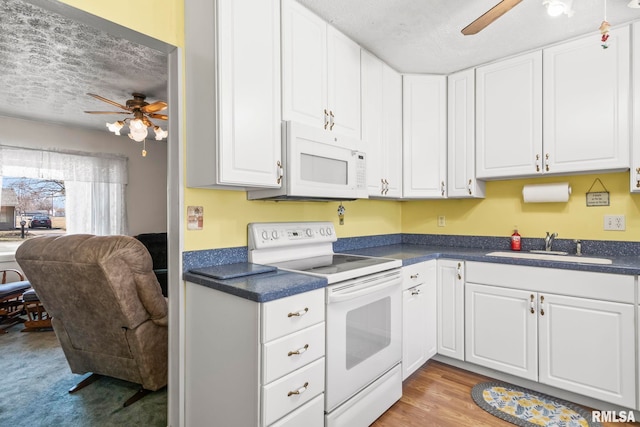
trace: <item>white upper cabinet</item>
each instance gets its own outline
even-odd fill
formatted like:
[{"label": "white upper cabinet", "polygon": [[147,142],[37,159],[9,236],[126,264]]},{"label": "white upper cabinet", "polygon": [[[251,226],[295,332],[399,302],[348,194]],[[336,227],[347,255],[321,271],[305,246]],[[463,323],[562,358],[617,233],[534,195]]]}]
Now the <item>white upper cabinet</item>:
[{"label": "white upper cabinet", "polygon": [[544,172],[558,173],[624,169],[629,167],[629,114],[630,68],[629,26],[610,30],[609,47],[604,50],[597,34],[551,47],[543,50],[544,76],[543,107],[544,135]]},{"label": "white upper cabinet", "polygon": [[[632,63],[633,110],[632,136],[631,151],[632,155],[630,179],[631,179],[631,192],[640,192],[640,57],[637,53],[632,56],[633,65]],[[636,53],[640,48],[640,21],[633,24],[632,36],[633,34],[632,46]]]},{"label": "white upper cabinet", "polygon": [[282,115],[284,120],[296,121],[360,139],[360,46],[329,25],[315,14],[293,0],[282,0]]},{"label": "white upper cabinet", "polygon": [[396,72],[370,53],[363,50],[361,58],[362,103],[362,134],[363,148],[367,155],[367,184],[370,197],[384,197],[398,198],[402,196],[402,80],[400,74]]},{"label": "white upper cabinet", "polygon": [[446,198],[446,182],[447,178],[446,165],[447,138],[446,97],[446,76],[426,75],[403,75],[403,198]]},{"label": "white upper cabinet", "polygon": [[501,178],[536,174],[542,172],[542,53],[539,51],[476,68],[476,178]]},{"label": "white upper cabinet", "polygon": [[194,0],[185,4],[185,17],[189,24],[185,28],[185,53],[187,164],[187,186],[225,188],[278,187],[278,163],[281,159],[280,67],[280,2],[276,0]]},{"label": "white upper cabinet", "polygon": [[449,75],[447,79],[448,85],[448,97],[447,102],[448,113],[447,117],[448,127],[447,158],[448,186],[447,193],[448,197],[462,198],[485,197],[485,181],[478,181],[475,177],[475,71],[471,69]]}]

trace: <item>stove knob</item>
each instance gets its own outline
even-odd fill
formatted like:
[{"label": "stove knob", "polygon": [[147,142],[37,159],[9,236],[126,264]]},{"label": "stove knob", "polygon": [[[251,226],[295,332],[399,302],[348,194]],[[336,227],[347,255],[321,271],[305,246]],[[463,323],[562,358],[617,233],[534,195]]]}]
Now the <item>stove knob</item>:
[{"label": "stove knob", "polygon": [[312,237],[313,236],[313,232],[311,228],[307,228],[309,229],[306,229],[306,234],[308,237]]},{"label": "stove knob", "polygon": [[329,226],[326,231],[327,235],[330,235],[328,236],[332,235],[332,230]]},{"label": "stove knob", "polygon": [[273,240],[274,239],[278,239],[279,237],[278,232],[274,230],[272,233]]},{"label": "stove knob", "polygon": [[262,236],[263,240],[268,240],[269,236],[268,232],[265,230],[266,231],[262,231]]},{"label": "stove knob", "polygon": [[325,236],[325,229],[320,228],[319,233],[320,231],[320,235]]}]

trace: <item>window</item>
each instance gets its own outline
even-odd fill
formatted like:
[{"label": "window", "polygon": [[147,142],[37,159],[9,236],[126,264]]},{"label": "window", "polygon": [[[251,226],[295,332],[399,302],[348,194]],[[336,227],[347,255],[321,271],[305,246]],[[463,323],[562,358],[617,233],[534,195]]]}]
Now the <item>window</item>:
[{"label": "window", "polygon": [[72,234],[84,233],[100,235],[127,234],[125,194],[127,182],[127,157],[105,154],[58,151],[49,151],[0,145],[0,176],[42,179],[52,179],[64,181],[66,192],[66,219],[67,233]]}]

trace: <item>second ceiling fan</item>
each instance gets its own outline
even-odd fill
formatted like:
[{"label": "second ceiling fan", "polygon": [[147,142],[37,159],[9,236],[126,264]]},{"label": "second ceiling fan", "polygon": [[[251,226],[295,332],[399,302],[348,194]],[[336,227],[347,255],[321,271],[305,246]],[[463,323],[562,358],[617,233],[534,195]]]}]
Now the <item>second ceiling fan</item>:
[{"label": "second ceiling fan", "polygon": [[461,30],[462,34],[467,35],[472,35],[477,33],[482,30],[504,14],[520,3],[523,0],[502,0],[497,4]]}]

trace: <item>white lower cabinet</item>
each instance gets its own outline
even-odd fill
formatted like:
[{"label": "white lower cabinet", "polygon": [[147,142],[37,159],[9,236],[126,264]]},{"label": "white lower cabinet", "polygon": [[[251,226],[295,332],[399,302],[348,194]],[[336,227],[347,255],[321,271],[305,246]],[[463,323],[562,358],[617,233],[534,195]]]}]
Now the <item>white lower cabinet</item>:
[{"label": "white lower cabinet", "polygon": [[636,390],[634,277],[609,274],[469,262],[467,266],[467,281],[465,285],[466,327],[466,361],[593,398],[627,407],[636,407]]},{"label": "white lower cabinet", "polygon": [[464,306],[465,262],[456,260],[442,260],[437,260],[437,354],[457,359],[464,360],[464,321],[465,315]]},{"label": "white lower cabinet", "polygon": [[233,427],[258,426],[291,426],[304,425],[319,427],[324,425],[325,347],[325,317],[324,288],[264,303],[254,302],[187,281],[186,288],[185,351],[185,417],[187,426],[216,425]]},{"label": "white lower cabinet", "polygon": [[404,380],[419,368],[428,360],[437,353],[437,307],[436,300],[437,296],[436,289],[437,278],[436,267],[436,260],[434,260],[403,267],[402,271],[403,275],[403,331],[402,376]]}]

